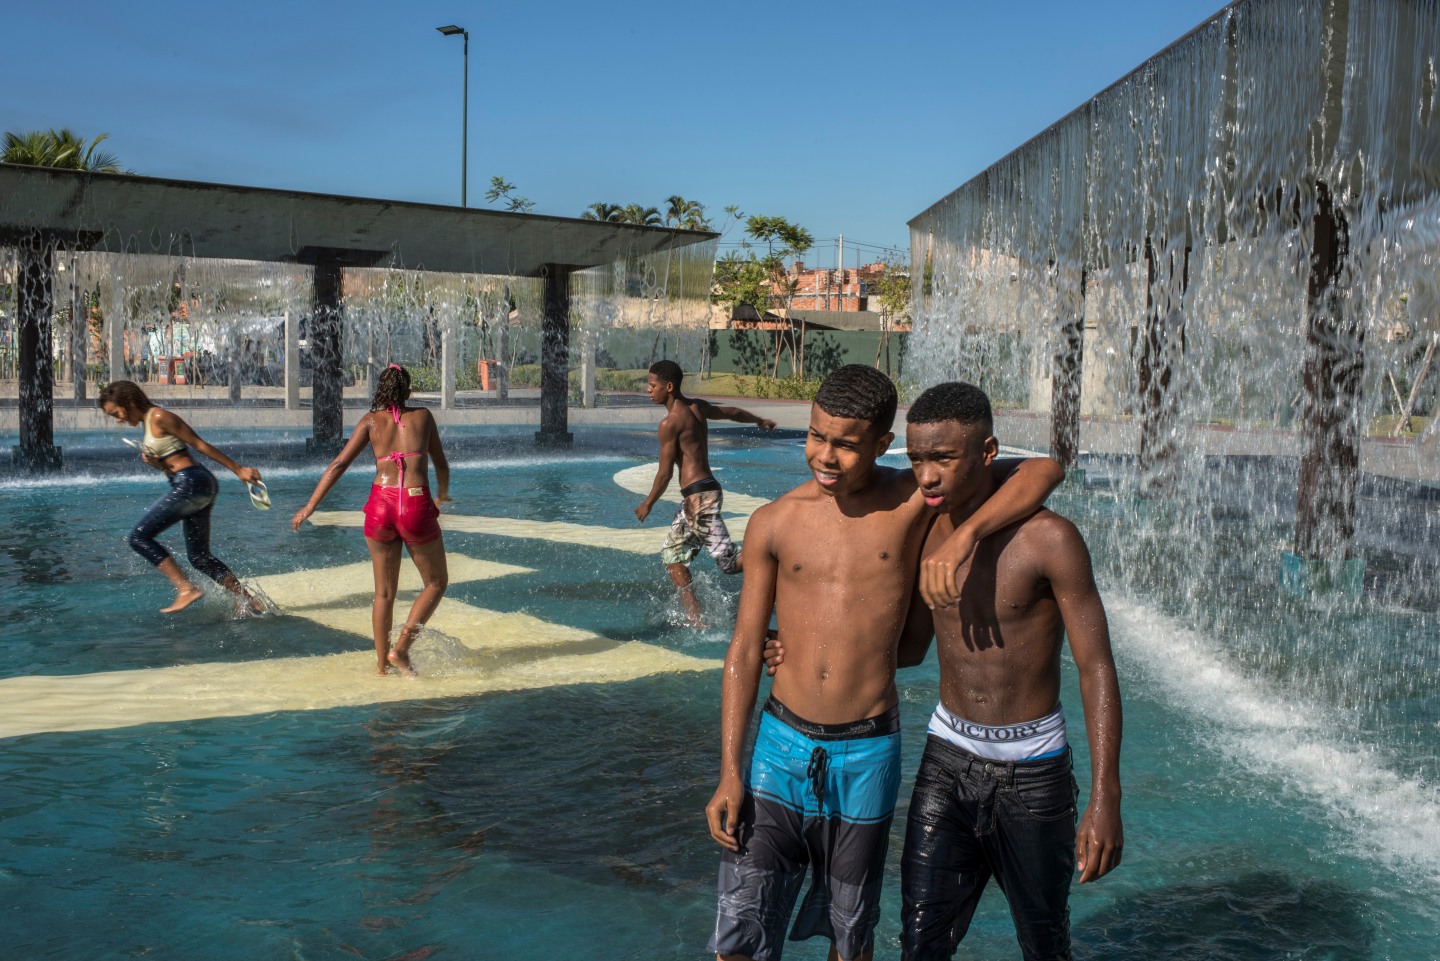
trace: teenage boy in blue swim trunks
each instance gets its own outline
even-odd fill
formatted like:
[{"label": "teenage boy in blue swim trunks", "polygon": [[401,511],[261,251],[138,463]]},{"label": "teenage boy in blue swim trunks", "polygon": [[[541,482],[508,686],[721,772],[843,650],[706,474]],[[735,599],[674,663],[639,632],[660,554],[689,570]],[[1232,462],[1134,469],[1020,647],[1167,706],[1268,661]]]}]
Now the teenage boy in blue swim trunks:
[{"label": "teenage boy in blue swim trunks", "polygon": [[[748,525],[744,583],[722,681],[720,782],[706,812],[710,835],[723,847],[718,886],[718,917],[709,949],[727,958],[779,959],[792,910],[808,868],[815,874],[789,934],[791,940],[825,936],[840,961],[864,961],[871,957],[888,836],[900,778],[899,732],[895,673],[897,646],[916,585],[921,544],[932,515],[910,471],[877,466],[876,459],[888,449],[898,397],[888,377],[870,366],[848,365],[826,377],[812,406],[806,453],[812,479],[755,512]],[[1036,511],[1064,473],[1053,461],[1038,458],[1013,468],[1015,475],[955,533],[967,545]],[[757,698],[765,639],[772,612],[785,645],[785,661],[762,713],[748,773],[742,766],[747,727]],[[994,466],[997,485],[1014,465]]]}]

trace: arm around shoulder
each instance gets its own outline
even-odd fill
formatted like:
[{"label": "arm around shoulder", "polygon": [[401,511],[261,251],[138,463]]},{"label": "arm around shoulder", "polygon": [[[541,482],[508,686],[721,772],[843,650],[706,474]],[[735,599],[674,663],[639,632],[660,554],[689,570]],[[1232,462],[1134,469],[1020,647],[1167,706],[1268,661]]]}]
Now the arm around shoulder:
[{"label": "arm around shoulder", "polygon": [[931,608],[953,606],[959,599],[958,572],[971,555],[979,541],[993,533],[1028,517],[1043,507],[1047,497],[1064,480],[1065,470],[1059,463],[1048,457],[1027,458],[1018,462],[997,460],[990,465],[998,485],[994,492],[965,522],[961,524],[941,547],[922,562],[920,578],[921,593]]}]

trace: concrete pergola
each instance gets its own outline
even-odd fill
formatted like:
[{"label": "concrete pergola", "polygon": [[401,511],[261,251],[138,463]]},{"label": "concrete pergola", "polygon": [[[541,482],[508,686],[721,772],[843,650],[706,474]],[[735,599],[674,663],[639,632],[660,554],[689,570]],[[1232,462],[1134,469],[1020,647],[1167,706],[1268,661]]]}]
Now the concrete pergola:
[{"label": "concrete pergola", "polygon": [[54,443],[53,412],[54,359],[51,355],[54,261],[57,251],[91,251],[302,264],[314,267],[314,306],[310,331],[314,361],[312,448],[337,450],[341,442],[341,328],[345,270],[350,267],[386,267],[438,272],[542,278],[544,292],[540,444],[568,444],[567,386],[571,273],[714,240],[714,233],[445,206],[153,178],[0,164],[0,244],[18,249],[17,293],[20,441],[14,455],[17,463],[38,468],[59,466],[61,455]]}]

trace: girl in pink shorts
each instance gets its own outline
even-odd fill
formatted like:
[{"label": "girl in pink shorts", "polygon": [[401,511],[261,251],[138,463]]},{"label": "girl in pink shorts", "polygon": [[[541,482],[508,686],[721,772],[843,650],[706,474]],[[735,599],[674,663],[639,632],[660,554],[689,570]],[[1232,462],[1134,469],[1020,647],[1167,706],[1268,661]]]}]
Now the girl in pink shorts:
[{"label": "girl in pink shorts", "polygon": [[[376,460],[376,476],[365,509],[364,535],[374,568],[375,589],[372,617],[378,672],[383,676],[392,668],[405,674],[414,674],[408,655],[411,644],[440,602],[449,581],[439,518],[439,504],[448,503],[448,467],[435,422],[428,409],[406,407],[410,392],[410,376],[404,368],[392,363],[379,377],[369,413],[361,417],[346,446],[327,467],[306,505],[292,517],[292,526],[297,532],[368,443]],[[403,545],[407,547],[424,583],[392,648],[390,639]],[[439,497],[432,498],[427,482],[429,461],[434,464]]]}]

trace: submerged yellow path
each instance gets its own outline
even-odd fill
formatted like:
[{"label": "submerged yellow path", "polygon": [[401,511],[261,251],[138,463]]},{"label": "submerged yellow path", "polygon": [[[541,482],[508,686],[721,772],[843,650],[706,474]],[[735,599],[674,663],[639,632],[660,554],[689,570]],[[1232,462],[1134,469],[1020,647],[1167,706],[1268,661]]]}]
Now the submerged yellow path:
[{"label": "submerged yellow path", "polygon": [[[28,676],[0,680],[0,738],[48,732],[97,730],[185,720],[352,706],[569,684],[625,681],[657,673],[713,669],[720,662],[692,657],[639,641],[619,642],[522,614],[489,611],[455,600],[444,601],[429,626],[447,636],[426,632],[412,656],[420,678],[377,677],[370,642],[369,601],[374,589],[369,562],[256,579],[256,583],[288,614],[353,634],[362,639],[356,651],[322,656],[288,657],[63,676]],[[450,555],[451,582],[531,573],[524,568]],[[409,564],[403,570],[397,609],[403,610],[420,586]],[[285,616],[252,623],[283,638]]]},{"label": "submerged yellow path", "polygon": [[[0,679],[0,739],[49,732],[99,730],[209,718],[331,708],[585,683],[614,683],[665,672],[710,670],[720,666],[720,661],[693,657],[640,641],[617,641],[524,614],[496,612],[448,598],[442,603],[412,654],[419,678],[375,676],[370,621],[373,580],[370,562],[260,577],[255,582],[281,607],[284,616],[252,623],[282,639],[287,617],[299,617],[361,638],[356,651],[322,656],[288,657],[73,675],[40,675]],[[446,514],[442,521],[447,530],[529,538],[658,555],[665,528],[654,523],[625,529],[557,522],[537,522]],[[449,553],[450,583],[514,577],[519,591],[532,569]],[[738,541],[749,515],[764,500],[726,492],[727,523]],[[616,484],[644,496],[654,478],[654,463],[617,472]],[[403,611],[421,586],[412,564],[402,565],[397,611]],[[363,521],[358,511],[315,514],[314,523],[357,526]],[[675,484],[664,499],[679,502]]]},{"label": "submerged yellow path", "polygon": [[[580,546],[606,548],[639,554],[658,554],[671,518],[672,512],[655,510],[644,525],[636,524],[628,511],[614,520],[631,522],[625,527],[555,521],[543,521],[444,513],[441,521],[443,530],[515,538],[539,539]],[[749,515],[766,501],[760,498],[726,491],[723,499],[726,524],[734,541],[742,541]],[[616,484],[643,498],[649,491],[658,466],[652,463],[625,469],[613,475]],[[309,520],[317,526],[363,527],[364,519],[361,511],[316,512]],[[673,481],[660,501],[678,505],[678,483]]]}]

